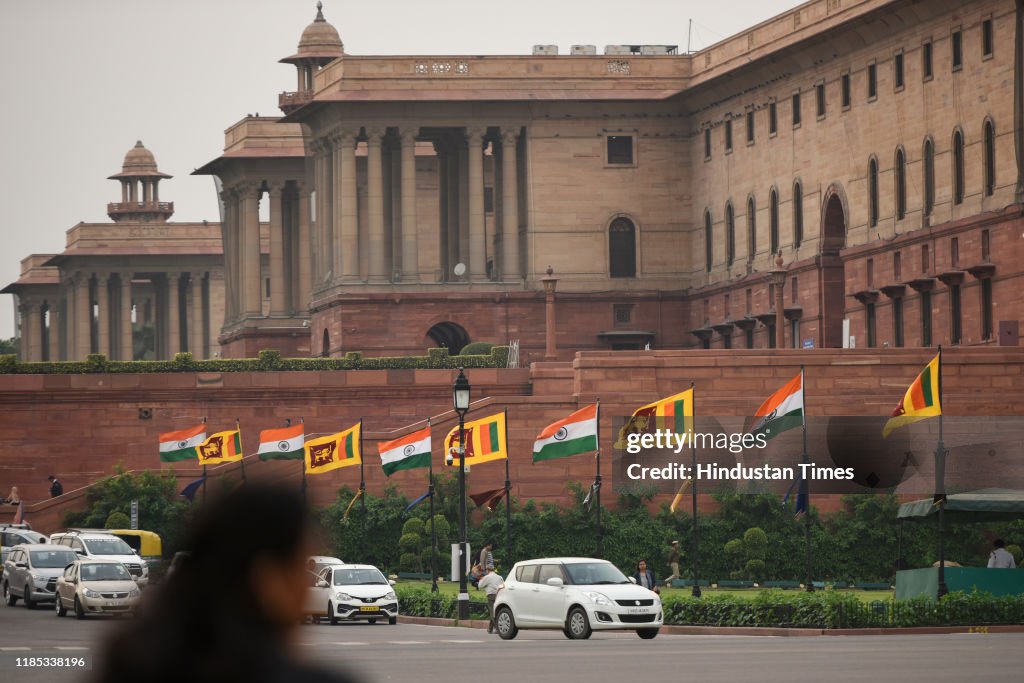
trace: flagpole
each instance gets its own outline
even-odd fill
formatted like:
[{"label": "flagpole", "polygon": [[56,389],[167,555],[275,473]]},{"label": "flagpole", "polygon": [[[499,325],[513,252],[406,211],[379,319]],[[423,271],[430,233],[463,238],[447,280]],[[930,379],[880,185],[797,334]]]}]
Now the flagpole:
[{"label": "flagpole", "polygon": [[[701,590],[699,584],[699,573],[698,569],[699,557],[698,522],[697,477],[696,451],[694,434],[691,434],[690,442],[691,446],[691,477],[692,485],[691,489],[692,503],[692,568],[693,576],[692,597],[701,597]],[[695,434],[695,422],[696,410],[693,409],[694,418],[691,424],[692,430]],[[690,389],[694,390],[695,382],[691,381]],[[693,402],[695,405],[695,391],[693,391]]]},{"label": "flagpole", "polygon": [[[307,503],[307,483],[306,478],[305,455],[305,446],[303,449],[303,457],[301,461],[301,471],[302,475],[301,488],[304,503]],[[291,419],[286,417],[286,427],[291,426]],[[300,416],[300,423],[304,425],[304,419]]]},{"label": "flagpole", "polygon": [[[813,583],[812,562],[811,523],[809,489],[809,483],[807,477],[802,477],[801,485],[803,489],[805,510],[804,511],[805,547],[806,553],[806,592],[815,592]],[[800,383],[802,395],[802,406],[801,410],[802,424],[803,454],[803,463],[809,464],[809,457],[807,445],[806,388],[804,377],[804,364],[800,365]]]},{"label": "flagpole", "polygon": [[[432,448],[428,462],[428,490],[430,522],[431,542],[431,554],[430,558],[431,578],[431,592],[438,592],[436,564],[436,549],[437,543],[435,526],[434,495],[433,470],[432,465],[433,461]],[[428,430],[431,426],[430,417],[428,417],[427,422]]]},{"label": "flagpole", "polygon": [[[206,487],[207,467],[205,462],[202,467],[202,491],[203,503],[206,504]],[[203,424],[206,425],[207,423],[207,418],[205,415],[203,419]]]},{"label": "flagpole", "polygon": [[360,464],[360,486],[359,488],[361,501],[360,503],[362,511],[362,524],[365,530],[366,518],[366,507],[365,484],[364,472],[363,443],[363,420],[361,416],[359,423],[359,429],[360,437],[359,442]]},{"label": "flagpole", "polygon": [[510,455],[508,451],[508,413],[507,408],[504,410],[506,431],[505,440],[506,461],[505,464],[506,475],[504,484],[505,490],[506,526],[506,543],[507,547],[506,566],[511,569],[512,563],[512,538],[511,511],[510,492],[511,488],[510,475],[510,465],[509,463]]},{"label": "flagpole", "polygon": [[944,481],[944,472],[946,452],[943,439],[943,415],[942,376],[942,348],[940,343],[938,347],[938,365],[939,421],[939,434],[935,454],[935,489],[934,502],[939,505],[938,518],[938,552],[939,560],[937,598],[941,598],[949,592],[945,579],[944,528],[944,510],[946,499]]},{"label": "flagpole", "polygon": [[[247,480],[245,471],[244,454],[244,449],[243,447],[242,457],[240,461],[242,481],[243,487],[247,486]],[[240,417],[236,417],[236,429],[238,432],[238,438],[240,445],[242,442],[240,427]]]},{"label": "flagpole", "polygon": [[[596,454],[596,473],[594,485],[595,489],[595,500],[597,509],[596,514],[596,522],[597,558],[603,559],[603,531],[601,517],[601,493],[602,479],[600,466],[601,464],[601,453],[599,435],[598,440]],[[598,435],[600,434],[600,422],[599,397],[597,400],[598,407],[596,416],[596,420]]]}]

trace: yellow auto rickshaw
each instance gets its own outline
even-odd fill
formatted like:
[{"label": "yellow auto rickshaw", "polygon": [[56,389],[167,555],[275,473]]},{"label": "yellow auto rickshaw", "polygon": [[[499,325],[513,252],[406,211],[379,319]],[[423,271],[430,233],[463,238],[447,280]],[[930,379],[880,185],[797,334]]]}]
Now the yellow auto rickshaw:
[{"label": "yellow auto rickshaw", "polygon": [[162,541],[160,536],[154,532],[134,529],[109,529],[104,532],[112,534],[122,539],[146,561],[151,573],[155,571],[159,574],[162,567]]}]

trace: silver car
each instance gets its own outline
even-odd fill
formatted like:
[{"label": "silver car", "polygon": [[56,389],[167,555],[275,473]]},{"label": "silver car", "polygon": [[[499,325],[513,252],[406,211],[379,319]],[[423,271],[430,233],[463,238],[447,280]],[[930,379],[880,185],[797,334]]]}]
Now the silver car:
[{"label": "silver car", "polygon": [[66,568],[57,582],[56,613],[58,617],[65,616],[69,609],[73,609],[78,619],[83,619],[89,614],[132,614],[138,606],[141,592],[132,576],[121,562],[114,560],[99,560],[83,559],[73,563]]},{"label": "silver car", "polygon": [[19,598],[24,600],[26,608],[33,609],[37,603],[54,601],[57,580],[63,572],[65,567],[79,559],[76,554],[65,546],[48,544],[22,544],[12,548],[4,565],[3,586],[3,596],[8,605],[13,606]]}]

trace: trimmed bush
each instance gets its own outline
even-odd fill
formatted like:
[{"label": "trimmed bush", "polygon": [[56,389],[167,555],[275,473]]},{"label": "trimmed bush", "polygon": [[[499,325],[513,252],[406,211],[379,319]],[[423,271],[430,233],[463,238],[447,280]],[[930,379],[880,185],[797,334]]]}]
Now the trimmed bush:
[{"label": "trimmed bush", "polygon": [[130,518],[124,513],[119,511],[115,511],[110,513],[106,520],[104,527],[106,529],[128,529],[130,526]]},{"label": "trimmed bush", "polygon": [[494,344],[490,342],[473,342],[463,347],[459,354],[460,356],[481,355],[489,355]]}]

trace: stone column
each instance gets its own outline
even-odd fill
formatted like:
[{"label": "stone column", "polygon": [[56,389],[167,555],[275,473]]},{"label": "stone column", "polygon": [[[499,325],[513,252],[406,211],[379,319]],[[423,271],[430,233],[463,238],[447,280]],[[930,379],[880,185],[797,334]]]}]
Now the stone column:
[{"label": "stone column", "polygon": [[415,142],[416,128],[402,132],[401,141],[401,233],[402,279],[406,282],[414,282],[419,280],[419,274],[422,270],[419,263],[419,252],[417,243],[418,233],[416,210],[416,173]]},{"label": "stone column", "polygon": [[312,276],[315,283],[320,283],[324,273],[324,252],[325,246],[323,234],[325,227],[325,198],[326,190],[325,186],[324,167],[325,162],[323,140],[314,140],[313,145],[314,155],[313,188],[315,192],[314,211],[313,210],[314,229],[312,235],[313,244],[312,253]]},{"label": "stone column", "polygon": [[31,298],[22,296],[19,299],[18,310],[20,314],[21,322],[20,330],[21,334],[20,357],[23,362],[33,362],[39,359],[35,354],[35,346],[34,337],[38,336],[36,332],[33,312],[35,305]]},{"label": "stone column", "polygon": [[[190,273],[191,314],[188,319],[189,329],[189,350],[196,359],[205,358],[206,352],[204,345],[204,319],[203,284],[204,272],[200,271]],[[272,283],[272,294],[274,290],[274,284]]]},{"label": "stone column", "polygon": [[517,169],[517,129],[503,131],[502,138],[502,250],[501,279],[506,282],[520,279],[518,200],[517,185],[518,178]]},{"label": "stone column", "polygon": [[331,218],[329,229],[331,237],[328,241],[331,245],[330,266],[332,280],[336,281],[343,278],[344,270],[343,256],[347,250],[347,245],[342,236],[343,215],[345,210],[342,186],[344,182],[344,175],[343,148],[346,143],[343,131],[339,129],[333,132],[329,137],[331,149],[332,180],[330,188]]},{"label": "stone column", "polygon": [[27,300],[28,315],[27,328],[30,333],[29,346],[31,359],[35,361],[43,361],[43,322],[42,301],[34,297]]},{"label": "stone column", "polygon": [[311,289],[312,281],[311,268],[312,246],[310,242],[310,192],[306,182],[297,181],[298,221],[298,252],[296,257],[298,274],[298,299],[297,303],[299,312],[307,311],[311,302]]},{"label": "stone column", "polygon": [[287,297],[289,289],[285,280],[284,241],[284,235],[282,201],[284,186],[283,182],[277,182],[270,185],[269,190],[269,203],[270,252],[269,257],[271,282],[270,316],[286,316],[288,312],[288,301]]},{"label": "stone column", "polygon": [[221,230],[223,247],[223,264],[225,283],[225,322],[233,321],[237,317],[239,309],[238,300],[240,279],[238,275],[239,260],[238,255],[238,239],[237,220],[238,210],[235,190],[225,188],[221,193],[221,198],[224,205],[224,223]]},{"label": "stone column", "polygon": [[132,314],[132,282],[133,272],[121,272],[120,277],[121,294],[120,299],[120,351],[118,356],[120,360],[129,361],[134,360],[134,352]]},{"label": "stone column", "polygon": [[458,220],[458,260],[464,263],[467,267],[466,280],[471,279],[468,271],[470,256],[469,199],[469,175],[468,171],[469,159],[469,145],[465,136],[460,136],[457,147],[458,166],[457,170],[458,190],[457,206]]},{"label": "stone column", "polygon": [[246,317],[258,317],[262,315],[260,234],[259,233],[259,203],[260,191],[257,185],[251,185],[244,188],[242,196],[242,222],[243,246],[242,260],[245,264],[243,288],[244,296],[244,312]]},{"label": "stone column", "polygon": [[75,356],[72,360],[84,360],[91,352],[91,330],[92,306],[90,288],[91,274],[80,272],[74,276],[75,288],[75,321],[76,325],[75,340]]},{"label": "stone column", "polygon": [[368,153],[368,209],[369,273],[368,282],[383,283],[388,281],[385,257],[385,244],[383,194],[382,141],[384,129],[368,129],[367,149]]},{"label": "stone column", "polygon": [[98,273],[97,278],[97,313],[96,317],[97,329],[97,353],[104,355],[109,359],[111,355],[110,332],[110,316],[109,273]]},{"label": "stone column", "polygon": [[487,281],[486,265],[486,240],[484,204],[483,152],[482,148],[484,129],[474,128],[469,130],[468,145],[468,201],[469,235],[469,272],[471,281]]},{"label": "stone column", "polygon": [[122,191],[122,204],[127,204],[129,200],[129,194],[128,185],[126,181],[122,179],[121,181]]},{"label": "stone column", "polygon": [[356,176],[356,136],[358,129],[342,133],[340,149],[341,161],[340,165],[341,177],[340,184],[341,202],[342,281],[353,282],[360,280],[358,206],[358,200]]},{"label": "stone column", "polygon": [[49,361],[57,361],[62,360],[61,327],[64,324],[63,317],[60,312],[60,303],[59,299],[52,299],[49,304],[49,324],[47,332],[48,336]]},{"label": "stone column", "polygon": [[452,270],[456,264],[460,262],[461,249],[460,245],[459,176],[459,164],[460,158],[459,145],[455,142],[447,145],[446,156],[446,165],[447,179],[446,183],[447,197],[447,249],[448,259],[445,280],[454,280]]},{"label": "stone column", "polygon": [[173,359],[176,353],[181,352],[180,305],[179,291],[180,273],[176,272],[168,272],[166,276],[168,311],[167,335],[168,343],[168,358]]}]

